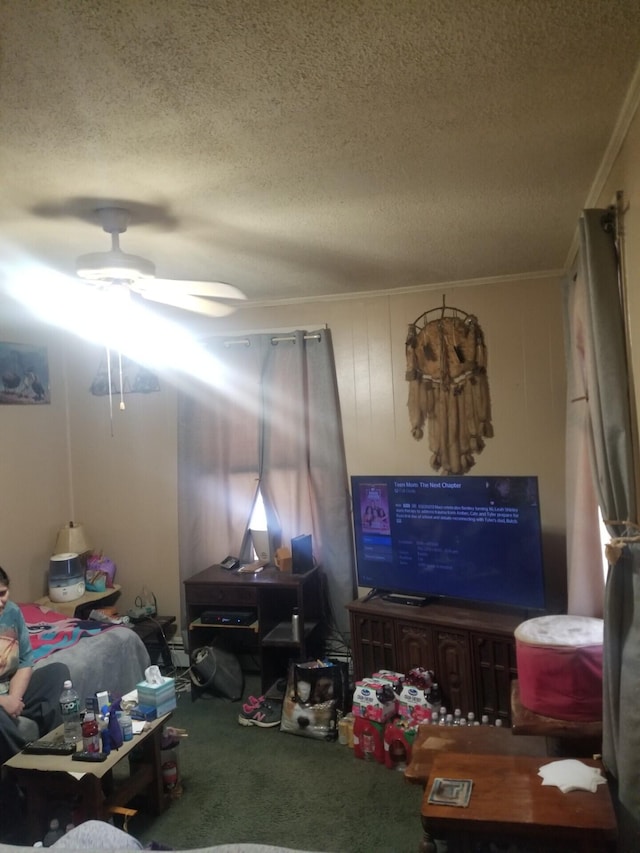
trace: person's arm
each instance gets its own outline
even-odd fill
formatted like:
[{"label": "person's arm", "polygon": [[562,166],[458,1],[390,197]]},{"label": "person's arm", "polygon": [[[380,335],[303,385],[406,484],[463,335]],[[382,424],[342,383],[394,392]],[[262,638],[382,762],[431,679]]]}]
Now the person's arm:
[{"label": "person's arm", "polygon": [[18,609],[13,618],[18,642],[18,669],[8,678],[9,688],[8,692],[0,696],[0,706],[12,717],[18,717],[24,709],[24,697],[32,674],[33,656],[28,629],[21,613]]},{"label": "person's arm", "polygon": [[9,683],[9,693],[0,696],[0,705],[11,717],[18,717],[24,708],[23,698],[26,692],[31,677],[32,671],[31,667],[24,667],[16,670]]}]

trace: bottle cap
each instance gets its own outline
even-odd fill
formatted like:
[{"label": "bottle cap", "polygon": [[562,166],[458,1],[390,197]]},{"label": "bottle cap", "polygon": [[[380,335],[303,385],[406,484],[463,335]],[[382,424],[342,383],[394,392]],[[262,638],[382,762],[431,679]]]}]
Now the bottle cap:
[{"label": "bottle cap", "polygon": [[66,690],[71,689],[72,685],[72,681],[68,679],[66,680],[65,680],[63,684],[63,688]]}]

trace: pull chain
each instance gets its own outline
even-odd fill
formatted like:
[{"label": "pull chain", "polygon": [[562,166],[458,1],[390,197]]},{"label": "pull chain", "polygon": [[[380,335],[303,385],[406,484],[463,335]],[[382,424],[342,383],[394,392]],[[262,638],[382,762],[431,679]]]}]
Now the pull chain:
[{"label": "pull chain", "polygon": [[120,390],[120,406],[119,404],[120,411],[124,411],[126,407],[125,406],[124,398],[123,377],[122,357],[122,353],[119,351],[118,355],[119,359],[119,368]]},{"label": "pull chain", "polygon": [[107,344],[106,348],[107,364],[108,385],[109,393],[110,432],[111,437],[114,437],[113,422],[113,400],[112,387],[111,364],[110,348]]}]

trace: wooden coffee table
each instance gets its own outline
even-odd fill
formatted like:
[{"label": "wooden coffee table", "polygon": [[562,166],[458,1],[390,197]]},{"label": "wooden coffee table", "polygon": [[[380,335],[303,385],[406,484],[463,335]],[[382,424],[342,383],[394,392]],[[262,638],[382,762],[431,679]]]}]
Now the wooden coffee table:
[{"label": "wooden coffee table", "polygon": [[[19,752],[4,764],[15,780],[25,791],[27,802],[27,830],[29,843],[41,840],[46,830],[47,804],[57,800],[77,798],[84,818],[107,820],[110,816],[109,809],[118,806],[125,806],[135,795],[144,794],[149,797],[151,810],[158,815],[169,804],[169,797],[165,795],[161,767],[161,740],[163,725],[172,717],[170,713],[147,724],[144,730],[122,745],[118,750],[113,750],[103,763],[74,762],[70,756],[36,755]],[[140,748],[131,764],[129,774],[115,779],[113,771],[136,747]],[[61,736],[62,726],[50,733],[52,739]]]},{"label": "wooden coffee table", "polygon": [[[556,786],[543,786],[538,773],[539,768],[555,759],[536,757],[451,753],[438,755],[433,762],[421,808],[421,816],[424,835],[421,853],[436,853],[435,838],[447,839],[449,852],[471,850],[473,841],[502,839],[538,841],[542,851],[563,844],[571,844],[573,849],[582,853],[602,853],[614,850],[617,833],[616,821],[608,785],[599,785],[596,792],[576,791],[564,794]],[[437,777],[474,780],[468,807],[429,804],[428,800],[433,780]],[[596,760],[579,759],[589,766],[602,766]]]},{"label": "wooden coffee table", "polygon": [[535,736],[514,736],[511,729],[506,727],[484,726],[443,727],[428,724],[421,724],[411,749],[411,758],[404,775],[408,782],[424,785],[429,777],[434,760],[441,753],[474,753],[488,755],[516,755],[541,756],[541,765],[547,753],[545,737]]}]

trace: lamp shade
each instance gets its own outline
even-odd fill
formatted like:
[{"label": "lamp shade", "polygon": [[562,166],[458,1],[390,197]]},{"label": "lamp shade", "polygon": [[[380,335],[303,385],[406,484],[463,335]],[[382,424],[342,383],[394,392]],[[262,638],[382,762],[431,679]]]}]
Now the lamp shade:
[{"label": "lamp shade", "polygon": [[70,521],[69,524],[62,528],[58,533],[53,554],[57,555],[71,553],[80,555],[92,549],[87,539],[84,526]]}]

